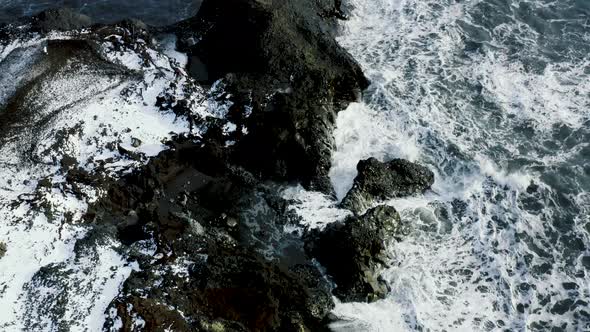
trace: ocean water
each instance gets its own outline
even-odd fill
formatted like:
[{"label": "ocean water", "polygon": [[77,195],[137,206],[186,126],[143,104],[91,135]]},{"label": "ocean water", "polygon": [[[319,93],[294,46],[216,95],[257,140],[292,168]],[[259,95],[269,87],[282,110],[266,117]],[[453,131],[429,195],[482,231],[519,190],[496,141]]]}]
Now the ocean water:
[{"label": "ocean water", "polygon": [[590,331],[590,1],[580,0],[476,0],[348,0],[354,8],[351,19],[345,23],[340,41],[362,65],[373,83],[362,103],[355,104],[338,116],[337,147],[331,176],[340,198],[351,186],[358,160],[372,156],[384,160],[400,157],[424,163],[436,172],[437,179],[432,191],[422,196],[388,202],[397,208],[414,229],[407,238],[390,248],[393,258],[384,276],[393,289],[387,300],[371,304],[339,304],[335,312],[346,320],[332,326],[339,331]]},{"label": "ocean water", "polygon": [[128,18],[139,19],[149,24],[158,26],[171,24],[181,19],[187,18],[195,14],[200,6],[202,0],[137,0],[131,1],[109,0],[96,0],[92,1],[70,0],[0,0],[0,23],[5,22],[9,22],[19,17],[33,15],[41,11],[52,8],[68,7],[87,15],[91,16],[95,22],[101,22],[108,23],[117,21]]}]

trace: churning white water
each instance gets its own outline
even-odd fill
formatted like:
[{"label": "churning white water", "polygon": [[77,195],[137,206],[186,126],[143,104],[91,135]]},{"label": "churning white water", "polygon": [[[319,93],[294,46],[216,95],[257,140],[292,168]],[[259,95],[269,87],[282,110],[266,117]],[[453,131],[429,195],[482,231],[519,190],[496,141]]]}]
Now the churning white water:
[{"label": "churning white water", "polygon": [[[335,331],[401,331],[405,330],[454,331],[531,330],[590,331],[589,219],[590,201],[588,176],[590,96],[590,32],[587,6],[574,1],[565,2],[501,0],[496,1],[410,0],[351,0],[347,2],[354,8],[339,40],[362,65],[372,84],[362,103],[352,105],[339,115],[336,134],[337,150],[334,154],[331,177],[340,199],[351,186],[358,160],[373,157],[385,160],[401,157],[425,164],[435,172],[437,179],[433,189],[423,196],[389,201],[412,226],[412,233],[390,249],[394,258],[384,275],[393,290],[387,299],[371,304],[338,304],[334,312],[344,320],[331,326]],[[298,212],[316,225],[317,216],[299,205]],[[322,205],[320,196],[316,205],[310,203],[307,195],[307,207]],[[329,219],[335,215],[326,209]]]}]

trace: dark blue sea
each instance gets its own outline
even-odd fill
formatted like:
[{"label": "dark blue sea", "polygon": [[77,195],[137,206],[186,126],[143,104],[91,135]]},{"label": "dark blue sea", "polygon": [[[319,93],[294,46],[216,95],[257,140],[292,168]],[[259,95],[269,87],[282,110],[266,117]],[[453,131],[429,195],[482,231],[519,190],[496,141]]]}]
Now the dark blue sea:
[{"label": "dark blue sea", "polygon": [[63,7],[68,7],[82,13],[90,16],[97,22],[109,23],[121,20],[127,18],[139,19],[151,25],[167,25],[191,16],[197,12],[202,0],[166,0],[162,1],[156,0],[123,1],[113,0],[88,1],[70,0],[35,0],[31,1],[25,0],[4,0],[0,2],[0,22],[7,22],[19,17],[33,15],[39,12],[50,8]]}]

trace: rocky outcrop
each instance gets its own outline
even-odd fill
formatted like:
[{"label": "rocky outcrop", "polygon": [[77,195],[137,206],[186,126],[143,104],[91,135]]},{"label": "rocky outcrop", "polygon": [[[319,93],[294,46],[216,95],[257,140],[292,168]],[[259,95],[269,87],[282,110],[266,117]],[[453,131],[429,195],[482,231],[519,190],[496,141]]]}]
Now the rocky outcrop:
[{"label": "rocky outcrop", "polygon": [[331,224],[321,231],[315,230],[309,233],[306,238],[306,249],[309,254],[314,257],[325,267],[328,274],[336,284],[334,294],[344,302],[370,302],[384,297],[388,292],[388,286],[380,277],[381,270],[386,264],[387,258],[386,249],[388,244],[395,238],[401,236],[404,232],[404,227],[395,208],[388,206],[379,206],[370,210],[364,215],[360,217],[351,217],[344,221]]},{"label": "rocky outcrop", "polygon": [[327,175],[330,167],[331,152],[334,144],[332,133],[337,112],[345,108],[349,103],[358,99],[368,83],[359,66],[345,50],[336,43],[332,34],[336,13],[340,12],[340,1],[326,0],[261,1],[245,0],[205,0],[197,16],[179,25],[177,30],[182,48],[191,55],[190,71],[201,80],[211,82],[218,79],[223,79],[234,103],[231,110],[239,115],[249,110],[253,113],[243,124],[249,132],[235,147],[232,159],[258,176],[267,179],[302,182],[307,188],[330,193],[332,188]]},{"label": "rocky outcrop", "polygon": [[[120,296],[114,303],[125,326],[131,326],[135,315],[143,318],[148,330],[164,326],[173,326],[175,331],[216,331],[214,327],[232,331],[320,331],[324,329],[322,322],[333,306],[331,295],[326,283],[317,283],[321,278],[319,271],[310,265],[295,266],[290,269],[286,269],[265,259],[255,252],[249,252],[234,248],[212,253],[207,258],[192,267],[185,278],[163,273],[167,282],[156,287],[145,287],[154,283],[154,276],[147,272],[135,273],[127,280],[124,292],[125,296]],[[176,312],[183,312],[182,317]]]},{"label": "rocky outcrop", "polygon": [[[0,94],[0,139],[8,137],[18,132],[22,132],[24,127],[33,132],[39,132],[41,127],[47,125],[60,109],[50,104],[54,101],[45,94],[43,90],[47,85],[56,82],[81,67],[85,68],[84,74],[88,76],[93,75],[95,80],[82,81],[77,84],[63,84],[63,93],[76,99],[71,102],[80,102],[100,92],[106,91],[126,80],[137,79],[132,73],[121,66],[105,61],[97,51],[95,43],[89,38],[85,39],[57,40],[49,40],[44,47],[30,50],[24,55],[17,52],[0,62],[0,88],[7,82],[16,84],[16,90],[4,89]],[[16,73],[11,70],[15,62],[27,62],[26,74]],[[4,101],[1,93],[13,94]],[[74,81],[72,76],[68,83]]]},{"label": "rocky outcrop", "polygon": [[381,201],[398,197],[402,197],[424,192],[434,184],[434,174],[425,167],[402,159],[396,159],[383,163],[374,158],[360,161],[357,166],[358,174],[354,181],[353,187],[342,201],[341,206],[356,213],[361,213],[368,208],[376,201]]},{"label": "rocky outcrop", "polygon": [[131,258],[139,263],[141,271],[133,273],[125,283],[123,291],[113,302],[112,306],[117,312],[127,330],[131,330],[136,317],[141,317],[147,327],[172,326],[178,331],[211,330],[218,328],[240,331],[290,331],[323,330],[327,316],[333,307],[330,285],[306,256],[300,239],[283,231],[286,221],[284,205],[273,188],[260,183],[249,172],[229,164],[227,150],[212,141],[205,141],[198,145],[193,139],[179,138],[172,149],[156,157],[144,168],[126,177],[109,190],[109,200],[102,200],[93,206],[87,217],[95,223],[117,224],[119,240],[131,247],[142,241],[153,241],[157,252],[154,256],[138,252]]},{"label": "rocky outcrop", "polygon": [[[104,327],[111,328],[123,323],[123,330],[133,330],[143,323],[148,330],[171,326],[176,330],[245,330],[282,331],[323,330],[333,305],[330,284],[306,254],[300,236],[283,232],[290,219],[276,185],[261,180],[302,181],[310,185],[323,177],[322,191],[331,191],[327,180],[332,134],[335,112],[357,97],[366,83],[361,71],[349,55],[337,46],[329,31],[333,18],[315,1],[294,1],[270,5],[258,1],[208,1],[197,18],[175,28],[181,38],[180,44],[187,43],[186,33],[200,34],[204,38],[199,45],[186,46],[193,56],[211,54],[204,62],[211,74],[223,78],[206,98],[230,109],[216,118],[195,111],[191,94],[197,88],[183,76],[184,68],[163,67],[152,58],[152,36],[149,27],[130,21],[114,25],[93,26],[85,33],[67,32],[62,39],[44,41],[34,50],[36,58],[31,59],[32,76],[22,75],[24,79],[0,110],[1,138],[23,122],[33,131],[48,124],[69,105],[54,110],[40,102],[28,103],[45,96],[38,92],[42,83],[57,81],[67,70],[73,90],[59,90],[72,97],[72,103],[84,103],[96,92],[72,81],[77,75],[92,74],[91,84],[104,74],[117,86],[130,80],[138,90],[122,89],[121,96],[141,94],[144,86],[142,72],[150,69],[173,73],[169,85],[158,96],[155,105],[142,104],[189,119],[192,128],[187,134],[175,136],[168,144],[169,148],[133,172],[121,172],[117,181],[108,177],[98,160],[96,172],[89,172],[81,166],[88,161],[56,156],[54,162],[62,166],[59,172],[72,188],[72,194],[84,201],[87,197],[77,187],[96,186],[108,194],[91,204],[84,218],[88,226],[107,238],[116,237],[127,260],[140,267],[126,281],[120,294],[113,300],[108,311],[114,314]],[[233,62],[214,64],[214,58],[223,55],[205,41],[228,29],[248,35],[250,39],[263,38],[270,48],[255,44],[258,60],[246,59],[239,70],[226,70],[216,65],[232,66]],[[22,35],[57,30],[75,29],[87,25],[60,11],[40,14]],[[116,137],[104,147],[117,158],[131,160],[138,166],[146,162],[146,155],[137,151],[145,145],[133,136],[124,141]],[[132,71],[108,57],[130,49],[140,56]],[[62,284],[55,269],[37,276],[35,285],[51,279],[51,284]],[[232,5],[251,6],[262,19],[252,22]],[[48,178],[39,182],[40,191],[46,192],[55,185]],[[63,318],[63,310],[56,307],[49,320],[58,322]],[[108,132],[106,124],[97,139],[124,134]],[[277,49],[287,46],[301,53],[281,54]],[[82,135],[73,129],[63,134],[65,138]],[[239,128],[230,135],[225,129],[230,123]],[[226,12],[238,21],[228,21],[219,11]],[[7,26],[4,31],[8,42],[13,31]],[[50,152],[59,150],[62,141],[57,140]],[[48,114],[34,112],[40,108]],[[0,63],[12,69],[11,63]],[[181,89],[187,94],[175,93]]]},{"label": "rocky outcrop", "polygon": [[[333,305],[329,291],[307,283],[299,271],[283,269],[255,253],[232,249],[225,252],[212,253],[206,260],[201,260],[190,266],[186,274],[176,274],[166,269],[160,270],[155,275],[152,270],[133,273],[126,283],[122,293],[113,304],[123,322],[124,331],[131,330],[136,317],[141,317],[149,331],[162,326],[172,327],[175,331],[213,331],[215,326],[232,331],[284,330],[321,329],[321,320],[332,307],[325,304]],[[320,276],[316,269],[313,277],[313,282]]]},{"label": "rocky outcrop", "polygon": [[210,311],[209,316],[241,322],[252,331],[269,330],[292,331],[310,330],[314,331],[320,329],[322,321],[333,307],[331,296],[326,283],[321,282],[322,277],[318,270],[311,265],[296,265],[289,269],[285,269],[264,259],[259,258],[255,255],[233,251],[214,255],[208,258],[206,267],[202,270],[204,274],[202,281],[197,288],[198,296],[203,298],[197,301]]}]

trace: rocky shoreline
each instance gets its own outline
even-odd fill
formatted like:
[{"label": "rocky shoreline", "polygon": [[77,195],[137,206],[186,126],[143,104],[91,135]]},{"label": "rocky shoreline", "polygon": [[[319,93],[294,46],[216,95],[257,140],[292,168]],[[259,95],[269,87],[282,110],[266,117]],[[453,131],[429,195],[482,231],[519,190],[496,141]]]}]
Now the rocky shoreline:
[{"label": "rocky shoreline", "polygon": [[[351,210],[355,215],[320,230],[305,230],[303,235],[285,231],[286,226],[298,226],[299,220],[280,193],[284,185],[301,184],[307,189],[335,196],[328,176],[334,144],[333,132],[337,113],[359,99],[369,84],[357,62],[334,40],[339,19],[347,17],[340,0],[298,0],[280,1],[240,0],[204,0],[197,16],[169,27],[155,29],[133,20],[114,25],[92,25],[90,18],[65,10],[49,11],[24,21],[25,31],[12,25],[0,27],[0,43],[7,44],[19,38],[36,38],[57,31],[75,31],[66,39],[51,42],[44,52],[65,54],[38,65],[40,74],[24,80],[0,107],[0,128],[19,131],[18,116],[36,111],[29,102],[35,86],[63,76],[53,74],[65,66],[71,71],[94,69],[110,78],[121,76],[131,80],[154,63],[150,40],[163,33],[176,35],[176,49],[188,56],[187,68],[171,66],[175,78],[156,97],[155,108],[188,120],[188,131],[174,135],[164,143],[168,149],[150,158],[138,149],[144,142],[132,136],[130,146],[118,141],[106,147],[137,166],[109,176],[100,165],[91,171],[72,155],[63,155],[54,161],[73,195],[90,203],[80,221],[92,230],[76,244],[77,251],[109,238],[117,241],[126,260],[136,265],[107,309],[104,330],[245,331],[327,331],[334,305],[333,295],[344,301],[374,301],[387,295],[388,287],[378,275],[387,263],[386,246],[404,235],[406,227],[394,207],[379,205],[384,200],[426,191],[433,183],[435,175],[423,167],[400,159],[385,163],[372,159],[359,162],[359,177],[340,207]],[[107,53],[132,48],[143,63],[135,72],[113,64],[98,46],[104,40],[114,40]],[[195,111],[202,100],[212,100],[216,109],[206,114]],[[100,188],[101,196],[91,201],[85,198],[84,186]],[[52,269],[36,274],[38,284],[46,284]],[[50,178],[36,186],[38,191],[56,187]],[[44,127],[60,109],[33,124]],[[60,307],[47,315],[60,322]],[[78,223],[72,215],[62,222]],[[10,247],[0,247],[0,258]]]}]

